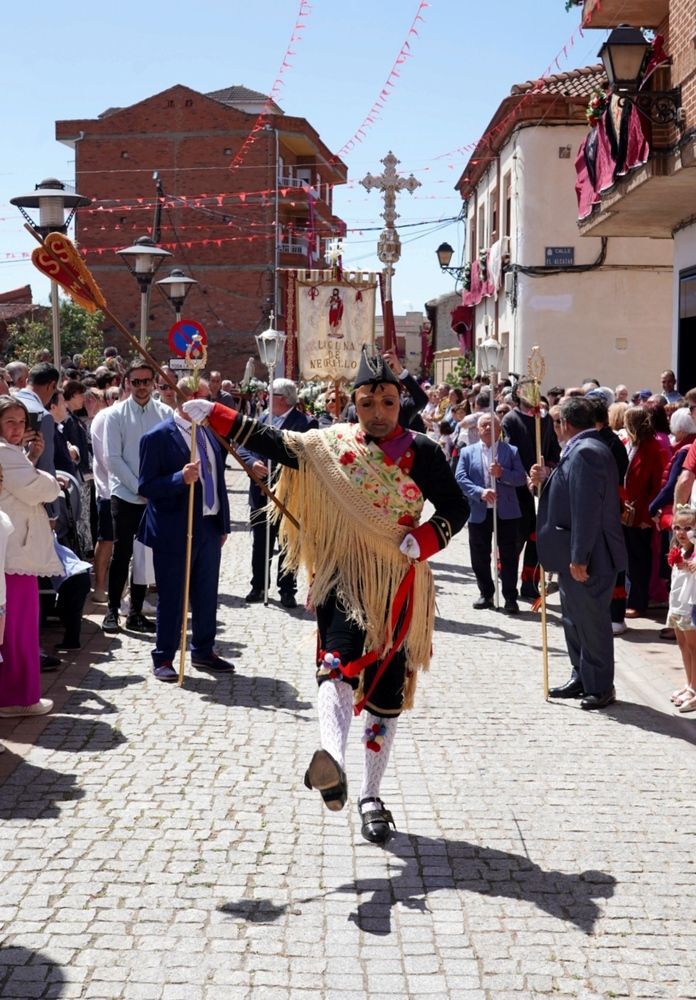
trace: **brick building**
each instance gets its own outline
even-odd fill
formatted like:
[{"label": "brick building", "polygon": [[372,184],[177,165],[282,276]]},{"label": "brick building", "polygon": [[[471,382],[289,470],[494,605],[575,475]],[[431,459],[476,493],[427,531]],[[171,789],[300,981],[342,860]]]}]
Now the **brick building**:
[{"label": "brick building", "polygon": [[[178,84],[129,107],[108,109],[97,118],[56,122],[56,137],[75,151],[75,187],[94,202],[78,214],[76,236],[87,261],[114,312],[137,335],[139,328],[139,293],[137,283],[114,252],[147,234],[173,254],[155,278],[166,277],[171,267],[180,267],[198,282],[186,302],[185,315],[202,323],[208,333],[210,366],[238,379],[250,354],[257,354],[253,335],[266,326],[269,312],[273,307],[282,329],[284,312],[282,268],[322,266],[326,241],[345,232],[344,223],[332,214],[333,185],[346,182],[346,166],[332,154],[306,119],[286,115],[263,95],[239,85],[205,95]],[[165,335],[174,318],[169,304],[152,288],[150,300],[148,335],[157,360],[170,357]],[[106,328],[105,339],[126,351],[118,332]],[[160,233],[153,232],[158,204]],[[159,175],[159,195],[154,173]]]},{"label": "brick building", "polygon": [[662,46],[669,59],[644,82],[641,92],[648,98],[652,92],[680,88],[681,115],[676,123],[655,126],[645,118],[650,147],[649,156],[641,168],[618,180],[612,188],[602,193],[601,200],[592,215],[581,223],[581,234],[592,236],[647,236],[673,247],[671,362],[677,374],[679,388],[683,391],[696,385],[696,0],[584,0],[583,25],[592,28],[616,28],[619,24],[639,28],[652,28],[662,39]]}]

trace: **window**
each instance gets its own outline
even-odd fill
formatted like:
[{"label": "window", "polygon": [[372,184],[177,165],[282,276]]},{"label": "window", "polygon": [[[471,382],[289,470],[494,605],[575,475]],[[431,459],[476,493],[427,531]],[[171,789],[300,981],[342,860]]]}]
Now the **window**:
[{"label": "window", "polygon": [[512,208],[512,175],[509,171],[503,178],[503,210],[504,214],[503,225],[503,235],[507,237],[511,236]]},{"label": "window", "polygon": [[478,213],[478,222],[477,226],[478,234],[478,243],[477,250],[486,248],[485,212],[485,205],[480,205]]},{"label": "window", "polygon": [[490,234],[490,244],[495,243],[499,237],[498,224],[498,187],[494,187],[489,196],[489,212]]}]

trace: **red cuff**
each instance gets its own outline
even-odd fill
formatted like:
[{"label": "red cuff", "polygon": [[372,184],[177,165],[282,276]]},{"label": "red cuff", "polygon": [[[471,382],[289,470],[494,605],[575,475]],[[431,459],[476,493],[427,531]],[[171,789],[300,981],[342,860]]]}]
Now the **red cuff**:
[{"label": "red cuff", "polygon": [[219,434],[223,437],[227,437],[238,415],[238,412],[219,403],[215,403],[208,419],[210,426]]},{"label": "red cuff", "polygon": [[420,549],[420,554],[417,561],[424,561],[439,551],[442,548],[439,534],[429,523],[425,523],[409,533],[416,539]]}]

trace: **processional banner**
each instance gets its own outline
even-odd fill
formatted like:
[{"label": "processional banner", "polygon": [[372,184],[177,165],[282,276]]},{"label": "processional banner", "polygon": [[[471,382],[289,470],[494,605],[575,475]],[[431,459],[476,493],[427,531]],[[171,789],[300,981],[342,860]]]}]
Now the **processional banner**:
[{"label": "processional banner", "polygon": [[333,271],[296,271],[294,277],[294,331],[296,335],[298,377],[305,380],[353,380],[358,370],[362,346],[374,352],[375,330],[375,308],[378,279],[374,272],[343,272],[338,280]]}]

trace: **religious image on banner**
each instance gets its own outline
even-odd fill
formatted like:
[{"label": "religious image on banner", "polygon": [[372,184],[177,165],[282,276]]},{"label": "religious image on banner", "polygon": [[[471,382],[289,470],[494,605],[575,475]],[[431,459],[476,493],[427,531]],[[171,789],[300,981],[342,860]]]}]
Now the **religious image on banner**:
[{"label": "religious image on banner", "polygon": [[331,272],[308,271],[297,275],[295,315],[299,377],[306,380],[327,379],[351,381],[357,373],[362,347],[374,350],[375,309],[377,280],[375,273],[344,274],[338,281]]}]

